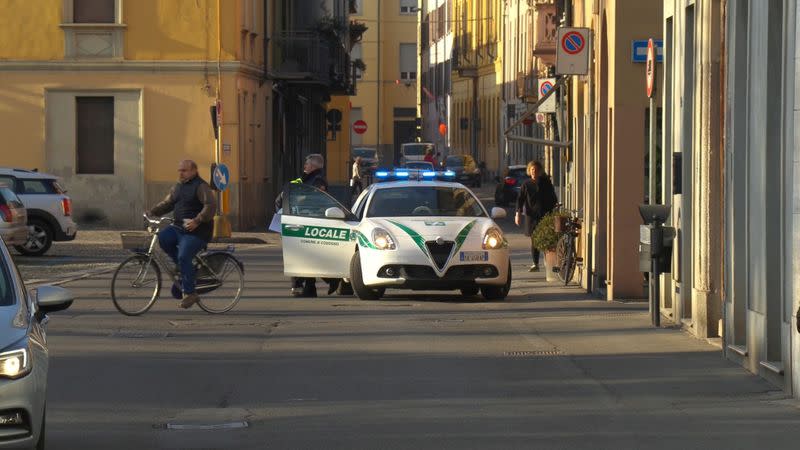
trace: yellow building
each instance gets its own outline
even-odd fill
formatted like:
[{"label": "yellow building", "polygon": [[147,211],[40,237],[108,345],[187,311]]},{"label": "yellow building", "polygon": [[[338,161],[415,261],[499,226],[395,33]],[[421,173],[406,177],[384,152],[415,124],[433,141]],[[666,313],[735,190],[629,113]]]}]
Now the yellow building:
[{"label": "yellow building", "polygon": [[[351,58],[362,60],[367,69],[357,73],[357,95],[350,98],[351,107],[348,120],[342,130],[350,137],[351,147],[369,147],[378,149],[381,165],[391,165],[399,161],[400,144],[414,141],[415,135],[417,63],[417,0],[356,0],[356,13],[351,15],[351,19],[365,24],[367,29],[360,42],[354,45]],[[368,125],[365,133],[359,134],[354,131],[352,125],[360,119]]]},{"label": "yellow building", "polygon": [[454,123],[449,124],[452,146],[451,153],[472,154],[479,162],[484,162],[489,173],[496,173],[502,165],[503,153],[501,106],[503,95],[502,33],[504,2],[500,0],[453,0],[451,4],[453,9],[450,15],[454,29],[452,90],[453,102],[452,118]]},{"label": "yellow building", "polygon": [[209,108],[219,99],[223,105],[223,121],[219,159],[231,169],[231,185],[222,202],[235,229],[264,225],[265,207],[273,196],[268,186],[270,155],[264,151],[269,134],[271,85],[264,77],[266,0],[12,0],[4,3],[4,12],[0,21],[0,132],[4,137],[0,166],[35,168],[61,176],[71,193],[77,219],[99,213],[109,226],[138,227],[141,213],[164,195],[176,178],[177,161],[188,157],[198,162],[202,177],[209,179],[211,165],[217,158]]}]

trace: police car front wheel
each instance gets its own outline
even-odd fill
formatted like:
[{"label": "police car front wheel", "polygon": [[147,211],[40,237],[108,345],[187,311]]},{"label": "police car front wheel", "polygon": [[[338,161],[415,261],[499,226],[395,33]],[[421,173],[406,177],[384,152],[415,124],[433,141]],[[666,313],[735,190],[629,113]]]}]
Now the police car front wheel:
[{"label": "police car front wheel", "polygon": [[358,298],[362,300],[379,300],[383,295],[385,291],[385,288],[374,289],[367,287],[363,282],[362,270],[360,256],[357,252],[351,260],[351,278],[350,280],[353,290]]}]

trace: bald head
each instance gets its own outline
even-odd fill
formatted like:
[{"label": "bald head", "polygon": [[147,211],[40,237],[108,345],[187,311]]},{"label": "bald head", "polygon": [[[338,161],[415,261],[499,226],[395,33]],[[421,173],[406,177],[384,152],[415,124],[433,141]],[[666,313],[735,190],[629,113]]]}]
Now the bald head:
[{"label": "bald head", "polygon": [[198,172],[197,164],[191,160],[182,160],[179,164],[178,168],[179,180],[182,182],[186,182],[192,179],[197,176]]}]

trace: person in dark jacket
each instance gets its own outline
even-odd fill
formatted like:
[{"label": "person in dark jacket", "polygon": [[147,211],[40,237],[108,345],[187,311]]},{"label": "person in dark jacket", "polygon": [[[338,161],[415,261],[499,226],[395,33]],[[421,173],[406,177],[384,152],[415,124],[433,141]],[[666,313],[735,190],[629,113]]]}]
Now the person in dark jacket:
[{"label": "person in dark jacket", "polygon": [[194,257],[212,240],[213,230],[213,220],[216,210],[216,198],[209,184],[199,177],[197,165],[194,161],[186,160],[180,162],[178,167],[179,181],[170,191],[164,199],[148,212],[153,216],[161,216],[171,211],[174,215],[174,223],[158,232],[159,245],[164,251],[177,265],[181,275],[180,291],[182,292],[182,300],[180,304],[181,308],[189,308],[200,299],[195,290],[195,268],[193,263]]},{"label": "person in dark jacket", "polygon": [[[303,169],[303,175],[299,178],[291,181],[290,183],[299,183],[311,185],[323,191],[328,191],[328,183],[323,174],[324,164],[324,157],[319,154],[312,154],[306,157]],[[316,284],[316,278],[308,278],[292,277],[292,287],[291,292],[294,297],[317,297]],[[338,279],[324,279],[329,285],[329,294],[336,290],[340,282]],[[275,207],[276,211],[280,210],[283,205],[283,191],[275,201]]]},{"label": "person in dark jacket", "polygon": [[[526,236],[530,237],[541,219],[555,208],[557,201],[554,187],[550,178],[544,171],[542,164],[538,161],[530,161],[527,166],[527,171],[531,179],[525,181],[522,186],[517,201],[515,220],[516,226],[521,226],[524,220],[524,231]],[[531,248],[533,263],[529,271],[534,272],[539,270],[540,250],[534,247],[532,241]]]}]

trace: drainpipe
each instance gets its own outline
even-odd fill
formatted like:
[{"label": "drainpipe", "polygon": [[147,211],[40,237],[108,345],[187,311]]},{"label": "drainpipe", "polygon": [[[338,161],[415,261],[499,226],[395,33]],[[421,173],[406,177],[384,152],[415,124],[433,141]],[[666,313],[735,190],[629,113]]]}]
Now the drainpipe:
[{"label": "drainpipe", "polygon": [[[383,86],[382,81],[381,50],[382,45],[381,38],[381,6],[382,0],[377,0],[377,71],[377,87],[376,104],[377,108],[376,121],[376,133],[377,131],[376,147],[378,150],[378,156],[381,152],[381,93]],[[392,160],[394,161],[396,155],[392,154]]]}]

